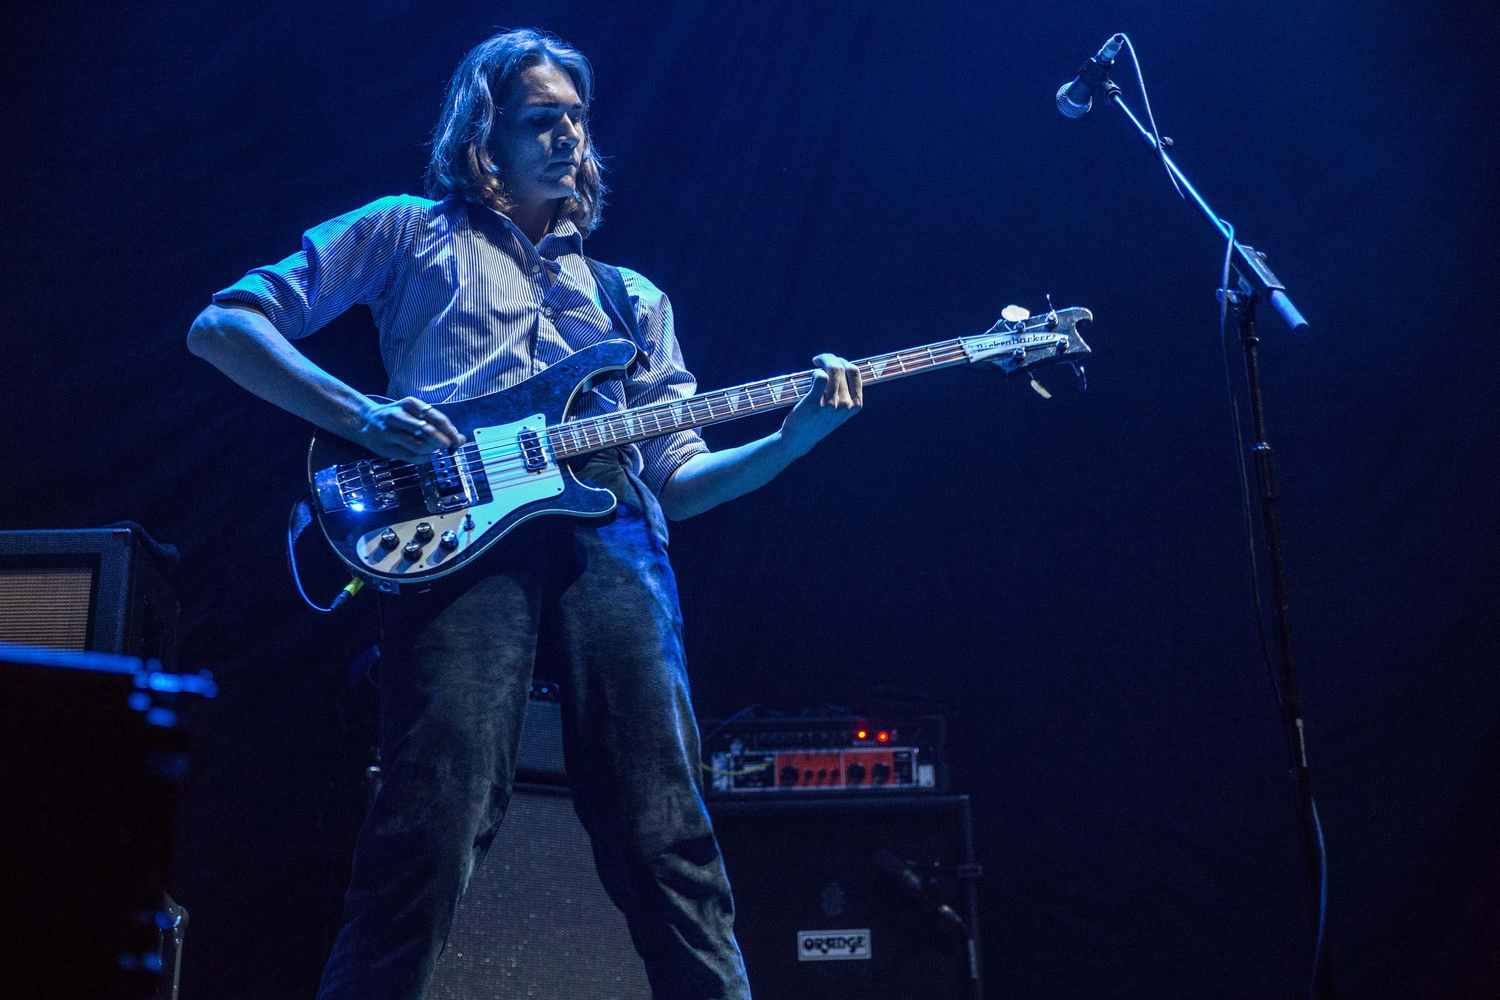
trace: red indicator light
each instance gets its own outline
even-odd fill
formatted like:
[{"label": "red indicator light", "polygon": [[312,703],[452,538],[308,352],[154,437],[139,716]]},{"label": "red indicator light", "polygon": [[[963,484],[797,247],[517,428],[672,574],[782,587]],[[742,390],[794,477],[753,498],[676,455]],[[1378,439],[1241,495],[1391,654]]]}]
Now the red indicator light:
[{"label": "red indicator light", "polygon": [[867,731],[863,729],[857,731],[856,737],[862,740],[867,738]]},{"label": "red indicator light", "polygon": [[883,743],[888,741],[890,737],[889,733],[885,731],[879,731],[876,736],[877,741]]}]

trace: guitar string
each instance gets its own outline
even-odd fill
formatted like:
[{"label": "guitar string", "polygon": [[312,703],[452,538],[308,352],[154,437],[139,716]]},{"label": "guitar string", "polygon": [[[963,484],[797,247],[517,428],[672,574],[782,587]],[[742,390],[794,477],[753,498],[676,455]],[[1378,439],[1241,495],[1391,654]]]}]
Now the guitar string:
[{"label": "guitar string", "polygon": [[[794,404],[810,388],[817,372],[806,371],[709,392],[677,403],[660,404],[556,424],[546,429],[547,443],[553,446],[554,457],[567,458],[667,434],[688,426],[700,426]],[[963,338],[877,355],[855,362],[863,381],[872,384],[969,360]],[[457,452],[484,462],[522,452],[522,446],[509,443],[471,451],[478,446],[472,443]],[[566,454],[558,455],[554,435],[564,428],[573,440]],[[403,473],[399,484],[395,479],[380,485],[405,488],[405,483],[422,478],[419,472]],[[639,435],[628,426],[633,419],[641,430],[648,418],[655,425],[652,433]],[[799,398],[789,403],[780,400],[789,383]],[[709,412],[702,424],[694,424],[700,404]],[[896,362],[900,372],[887,378],[883,372]],[[1022,326],[1005,334],[1032,333],[1033,328]],[[730,413],[721,417],[714,409],[721,404],[729,407]],[[749,404],[731,405],[736,395],[750,400]],[[675,414],[667,430],[661,429],[664,417]],[[685,426],[677,414],[688,410],[689,423]],[[914,370],[907,368],[907,360],[924,362]],[[345,485],[347,472],[340,472],[339,484]],[[764,406],[768,395],[774,406]],[[581,439],[584,448],[574,450]],[[590,430],[597,441],[590,440]]]},{"label": "guitar string", "polygon": [[[704,423],[713,423],[759,411],[769,395],[774,404],[793,405],[780,399],[789,384],[799,396],[811,386],[815,373],[806,371],[715,391],[675,403],[665,403],[552,425],[547,431],[549,441],[560,430],[565,429],[575,442],[564,457],[571,457],[623,443],[622,438],[647,439],[684,428],[679,417],[674,417],[666,430],[661,426],[668,414],[687,410],[692,421],[701,405],[709,412]],[[853,363],[861,370],[861,380],[872,384],[966,361],[969,355],[960,341],[955,340],[870,357]],[[518,453],[522,448],[517,445],[506,444],[483,449],[476,454],[481,458]],[[631,420],[644,428],[648,419],[654,424],[653,432],[636,437],[639,432],[630,428]],[[751,399],[750,403],[735,407],[732,402],[736,396]],[[894,362],[899,369],[897,375],[887,377],[884,373]],[[729,407],[731,413],[721,416],[715,409],[721,405]],[[907,360],[921,362],[921,367],[910,368]],[[581,438],[584,450],[572,451]],[[741,409],[752,411],[741,415]]]},{"label": "guitar string", "polygon": [[[520,450],[517,446],[479,451],[469,448],[465,449],[465,457],[471,459],[477,455],[483,456],[483,464],[486,481],[492,491],[498,491],[533,478],[538,470],[528,468],[524,459],[518,459]],[[416,470],[401,473],[377,486],[395,492],[408,491],[418,487],[423,474]],[[560,458],[576,457],[628,442],[616,439],[594,446],[585,438],[583,442],[588,451],[565,451]],[[754,412],[765,412],[772,407],[754,411],[749,407],[742,407],[733,416],[747,416]],[[341,481],[340,486],[346,485],[348,481]],[[794,405],[783,402],[781,406]],[[651,434],[645,438],[661,435]]]},{"label": "guitar string", "polygon": [[[752,397],[751,407],[757,407],[768,393],[779,405],[795,405],[780,401],[775,388],[776,384],[794,383],[799,396],[810,387],[817,372],[805,371],[797,374],[768,379],[714,391],[673,404],[662,404],[553,425],[549,432],[562,427],[570,428],[576,434],[590,426],[604,427],[615,423],[631,435],[628,422],[633,419],[642,425],[648,416],[656,425],[656,432],[645,437],[659,436],[682,428],[679,424],[668,430],[661,430],[661,417],[675,409],[694,410],[697,403],[707,403],[710,412],[707,424],[727,419],[714,412],[714,407],[721,404],[731,407],[730,418],[743,415],[729,403],[736,396]],[[862,382],[874,384],[903,376],[949,366],[971,360],[962,340],[951,340],[870,357],[853,363],[860,371]],[[1005,331],[1005,335],[1036,332],[1033,328],[1023,327],[1017,330]],[[884,373],[894,364],[900,369],[889,377]],[[605,448],[620,442],[613,438],[598,447]],[[907,361],[920,362],[920,367],[908,367]]]},{"label": "guitar string", "polygon": [[[569,458],[667,434],[688,426],[700,426],[795,404],[813,383],[815,373],[805,372],[719,390],[673,404],[663,404],[552,425],[545,430],[556,457]],[[883,373],[892,363],[888,359],[919,352],[929,356],[920,369],[910,369],[902,362],[900,375],[915,374],[968,359],[961,346],[955,348],[944,345],[946,357],[939,360],[932,349],[920,348],[862,360],[855,366],[872,371],[869,378],[861,371],[862,381],[874,384],[896,378]],[[470,461],[477,457],[485,466],[520,453],[523,447],[509,443],[481,449],[471,443],[457,451]],[[402,472],[399,476],[378,485],[395,489],[406,489],[421,479],[420,471]],[[664,430],[662,424],[674,409],[696,418],[700,409],[708,410],[703,424],[683,424],[671,419]],[[555,438],[561,430],[573,439],[562,455],[557,455]],[[648,420],[655,425],[653,432],[638,436],[629,426],[632,420],[643,430]],[[789,401],[782,399],[789,384],[797,398]],[[875,362],[886,361],[879,375],[874,375]],[[737,396],[750,400],[735,407],[731,401]],[[716,408],[727,406],[731,412],[722,415]],[[345,473],[340,473],[340,486],[346,485]]]},{"label": "guitar string", "polygon": [[[549,444],[553,445],[554,457],[569,458],[634,441],[639,432],[628,425],[632,419],[641,430],[645,428],[648,420],[657,425],[653,431],[637,439],[648,439],[681,429],[682,424],[675,421],[664,431],[660,424],[671,412],[673,404],[659,404],[650,408],[562,423],[547,429]],[[708,423],[794,405],[813,383],[813,373],[807,373],[715,392],[677,405],[695,419],[700,408],[707,408]],[[521,446],[508,443],[487,449],[468,445],[458,451],[469,461],[479,457],[487,472],[492,468],[501,473],[515,464],[504,460],[512,459],[524,450]],[[411,472],[404,471],[378,485],[394,490],[409,489],[423,477],[410,462]],[[731,402],[736,395],[750,401],[735,408]],[[572,442],[555,441],[564,428]],[[721,414],[715,411],[719,405],[730,406],[730,414]],[[797,400],[784,400],[789,384]],[[943,363],[932,360],[921,370],[928,370]],[[560,442],[566,450],[559,455],[557,446]],[[888,380],[877,375],[871,382]],[[603,438],[606,429],[612,432],[608,439]],[[340,486],[348,483],[341,473]],[[772,383],[781,384],[780,392]],[[580,441],[584,448],[576,450]],[[524,476],[509,482],[524,480]]]},{"label": "guitar string", "polygon": [[[645,416],[650,410],[632,411],[632,418],[643,430],[648,419],[659,425],[654,432],[637,437],[619,413],[587,420],[600,422],[592,426],[582,426],[586,421],[571,421],[547,428],[548,443],[553,445],[553,461],[577,457],[621,445],[665,435],[692,425],[677,424],[662,430],[660,420]],[[473,445],[466,445],[457,452],[470,461],[478,458],[491,485],[505,485],[496,481],[493,473],[503,474],[511,468],[523,471],[524,475],[504,481],[508,483],[523,481],[535,471],[526,469],[524,461],[515,462],[523,450],[519,445],[507,444],[477,450]],[[704,423],[721,422],[728,419],[795,405],[796,400],[783,400],[768,388],[740,393],[752,401],[724,415],[715,411],[716,402],[708,402],[708,418]],[[413,463],[406,463],[411,472],[403,470],[390,479],[376,484],[378,488],[395,490],[412,489],[423,477]],[[555,440],[564,427],[572,442],[566,443]],[[611,425],[614,434],[606,440],[603,435],[604,428]],[[350,483],[341,472],[340,487]],[[701,409],[683,403],[683,411]],[[557,444],[564,444],[560,453]],[[663,410],[664,417],[671,411]]]},{"label": "guitar string", "polygon": [[[553,462],[671,433],[687,426],[701,426],[796,404],[815,381],[816,372],[807,371],[711,392],[673,404],[663,404],[557,424],[546,429],[547,445],[551,446]],[[866,358],[854,363],[863,381],[873,384],[952,365],[970,360],[960,341],[950,341]],[[457,452],[469,460],[478,459],[492,488],[524,481],[538,472],[512,460],[524,450],[521,445],[509,443],[488,448],[468,444]],[[411,489],[423,476],[413,463],[406,463],[411,472],[404,472],[378,485],[396,491]],[[695,425],[699,409],[707,409],[707,418]],[[900,370],[893,376],[884,375],[894,362]],[[347,485],[346,473],[339,473],[339,487]],[[652,432],[642,434],[648,420],[655,425]],[[686,410],[690,421],[684,426],[679,415]],[[720,405],[730,408],[729,414],[719,414],[716,409]],[[796,399],[784,401],[789,386]],[[661,424],[670,415],[674,416],[664,431]],[[736,396],[749,402],[733,406]],[[907,361],[921,362],[920,367],[909,367]],[[558,441],[564,430],[570,441]]]},{"label": "guitar string", "polygon": [[[760,406],[768,401],[781,405],[794,405],[797,400],[781,401],[776,388],[777,383],[782,387],[780,395],[785,395],[788,384],[799,397],[811,386],[815,373],[808,371],[717,390],[674,403],[665,403],[557,424],[547,429],[550,437],[564,427],[570,436],[581,441],[591,451],[596,438],[600,449],[621,443],[620,437],[635,435],[629,424],[633,421],[644,427],[648,421],[655,425],[654,432],[645,437],[659,436],[683,428],[678,419],[668,420],[673,411],[688,412],[690,418],[697,418],[699,410],[707,409],[709,423],[741,415],[740,411]],[[891,366],[891,359],[903,354],[930,353],[926,347],[863,360],[855,365],[872,370],[868,378],[862,370],[862,380],[872,383],[889,380],[882,372]],[[935,359],[925,362],[923,370],[967,359],[961,348],[943,345],[945,352],[958,351],[940,362]],[[752,402],[735,407],[731,402],[736,396],[750,398]],[[876,362],[884,362],[881,375],[873,375]],[[902,363],[900,374],[917,374]],[[719,407],[729,407],[729,414],[719,414]],[[503,453],[498,450],[487,450],[484,455]],[[501,445],[498,449],[510,449],[511,445]]]}]

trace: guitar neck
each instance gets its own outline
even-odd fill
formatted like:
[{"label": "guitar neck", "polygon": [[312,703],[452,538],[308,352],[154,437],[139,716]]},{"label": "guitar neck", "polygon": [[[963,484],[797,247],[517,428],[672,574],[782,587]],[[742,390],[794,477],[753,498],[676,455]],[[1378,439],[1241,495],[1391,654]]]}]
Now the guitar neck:
[{"label": "guitar neck", "polygon": [[[621,445],[643,441],[682,430],[720,423],[794,405],[812,386],[817,372],[811,370],[704,393],[676,401],[633,408],[605,415],[560,423],[548,429],[551,448],[558,459],[570,458]],[[864,386],[963,364],[970,360],[960,340],[956,339],[854,361]]]}]

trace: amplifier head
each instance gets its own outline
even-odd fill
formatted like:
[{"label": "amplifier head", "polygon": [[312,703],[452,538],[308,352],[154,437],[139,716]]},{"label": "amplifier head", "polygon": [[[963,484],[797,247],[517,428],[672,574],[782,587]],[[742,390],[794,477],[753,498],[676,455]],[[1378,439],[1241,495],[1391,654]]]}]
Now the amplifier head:
[{"label": "amplifier head", "polygon": [[710,795],[806,794],[812,792],[872,795],[893,792],[946,792],[946,723],[942,716],[915,716],[896,718],[839,717],[750,719],[725,722],[705,721],[703,751]]}]

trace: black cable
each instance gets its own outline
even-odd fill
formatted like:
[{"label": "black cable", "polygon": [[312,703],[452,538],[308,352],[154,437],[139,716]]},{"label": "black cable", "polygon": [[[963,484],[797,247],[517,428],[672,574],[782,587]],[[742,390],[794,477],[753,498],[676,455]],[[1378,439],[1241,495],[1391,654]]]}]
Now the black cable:
[{"label": "black cable", "polygon": [[750,703],[724,719],[710,732],[701,739],[700,745],[706,747],[731,724],[739,720],[759,708],[759,703]]},{"label": "black cable", "polygon": [[1158,157],[1174,188],[1181,198],[1186,200],[1186,195],[1179,185],[1165,158],[1165,147],[1171,140],[1164,141],[1155,122],[1138,58],[1129,36],[1122,32],[1119,36],[1124,39],[1125,45],[1129,51],[1142,96],[1143,101],[1155,141],[1155,147]]},{"label": "black cable", "polygon": [[1219,321],[1224,369],[1234,438],[1234,452],[1237,464],[1251,588],[1252,610],[1263,662],[1279,711],[1284,713],[1285,706],[1274,666],[1266,627],[1258,563],[1259,559],[1256,541],[1248,472],[1244,457],[1244,437],[1239,400],[1234,387],[1227,336],[1227,318],[1230,292],[1229,279],[1234,241],[1234,226],[1226,220],[1221,220],[1229,230],[1221,280]]},{"label": "black cable", "polygon": [[[1266,615],[1260,592],[1260,560],[1256,552],[1256,526],[1250,500],[1250,474],[1245,467],[1245,431],[1239,415],[1239,400],[1229,362],[1229,282],[1230,260],[1235,252],[1235,225],[1228,219],[1219,219],[1229,231],[1224,252],[1224,272],[1220,282],[1220,345],[1224,353],[1224,384],[1229,392],[1230,419],[1235,431],[1235,461],[1239,469],[1239,494],[1245,517],[1245,537],[1249,557],[1251,606],[1256,617],[1256,635],[1260,640],[1260,653],[1281,717],[1286,718],[1287,707],[1271,656],[1271,642],[1266,635]],[[1319,859],[1319,894],[1317,898],[1317,932],[1313,947],[1313,981],[1308,989],[1308,997],[1316,997],[1319,972],[1323,965],[1323,931],[1328,920],[1328,850],[1323,842],[1323,826],[1317,815],[1317,800],[1308,792],[1308,805],[1313,813],[1313,828],[1317,835],[1317,855]]]},{"label": "black cable", "polygon": [[[1285,699],[1275,672],[1265,621],[1248,476],[1244,453],[1244,436],[1239,404],[1232,377],[1227,340],[1227,322],[1230,291],[1229,280],[1234,244],[1234,226],[1220,217],[1221,231],[1226,233],[1226,248],[1221,277],[1219,322],[1227,392],[1229,399],[1250,572],[1253,616],[1263,661],[1280,716],[1285,720],[1286,712]],[[1309,790],[1308,800],[1318,854],[1319,878],[1315,949],[1309,997],[1315,997],[1323,961],[1327,906],[1327,856],[1323,833],[1314,798]],[[1155,122],[1137,55],[1128,36],[1121,33],[1129,50],[1155,143],[1156,151],[1179,197],[1186,197],[1165,160],[1165,145]]]},{"label": "black cable", "polygon": [[[1271,655],[1264,614],[1248,473],[1244,457],[1244,438],[1238,398],[1231,372],[1227,333],[1227,321],[1230,296],[1229,280],[1234,240],[1234,226],[1226,220],[1220,219],[1228,232],[1221,279],[1219,320],[1222,350],[1235,446],[1250,575],[1253,614],[1264,666],[1281,716],[1285,717],[1286,707]],[[1318,909],[1313,968],[1309,997],[1315,997],[1323,958],[1327,903],[1327,856],[1321,825],[1313,796],[1309,792],[1309,802],[1318,852],[1319,872]]]}]

